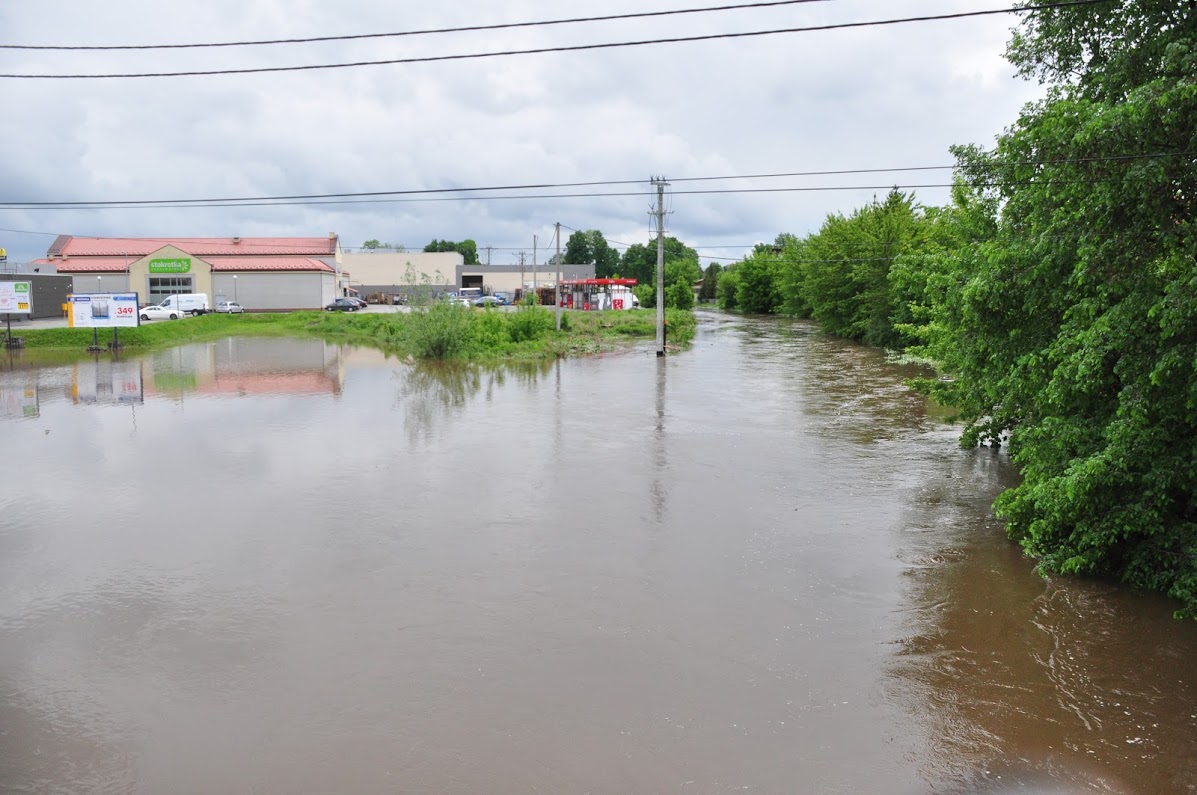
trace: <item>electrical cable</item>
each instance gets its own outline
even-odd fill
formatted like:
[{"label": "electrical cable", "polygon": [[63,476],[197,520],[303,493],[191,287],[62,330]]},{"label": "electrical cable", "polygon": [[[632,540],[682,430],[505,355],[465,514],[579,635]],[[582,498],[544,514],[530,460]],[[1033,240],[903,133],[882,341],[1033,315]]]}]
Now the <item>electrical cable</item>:
[{"label": "electrical cable", "polygon": [[0,79],[62,80],[128,79],[230,75],[310,71],[421,63],[427,63],[564,52],[573,52],[717,40],[737,39],[775,35],[805,33],[970,18],[1103,4],[1115,0],[1069,0],[1062,2],[1019,7],[891,19],[731,33],[722,33],[630,41],[460,54],[307,65],[165,72],[53,74],[30,74],[0,73]]},{"label": "electrical cable", "polygon": [[[539,199],[614,198],[652,195],[646,191],[626,192],[601,192],[463,196],[417,198],[311,199],[268,201],[247,201],[177,200],[164,204],[150,202],[128,203],[111,202],[101,203],[30,203],[0,202],[0,210],[70,210],[200,208],[320,206],[462,201],[505,201]],[[896,183],[885,185],[841,185],[770,188],[734,188],[673,191],[675,195],[712,195],[859,191],[915,190],[953,187],[956,183]],[[1109,180],[1099,179],[1050,180],[993,181],[974,183],[975,186],[989,188],[1010,186],[1077,184],[1100,184]]]},{"label": "electrical cable", "polygon": [[[0,209],[35,209],[42,207],[57,209],[84,208],[117,208],[126,209],[140,205],[167,207],[174,205],[187,207],[262,206],[302,203],[307,200],[342,199],[366,199],[388,197],[475,193],[498,191],[533,190],[630,185],[644,185],[645,179],[625,179],[621,180],[598,180],[562,183],[535,183],[446,188],[410,189],[383,191],[236,197],[143,200],[37,201],[0,200]],[[671,178],[671,182],[731,181],[820,176],[858,175],[957,169],[958,165],[850,169]],[[1197,152],[1183,151],[1052,159],[1039,161],[1029,160],[998,164],[997,168],[1131,161],[1177,157],[1195,157]],[[482,199],[495,197],[451,196],[448,200]],[[826,190],[849,189],[853,186],[821,189]],[[862,189],[876,189],[876,186],[856,186]],[[613,195],[642,195],[636,192]],[[576,194],[602,196],[607,194]]]},{"label": "electrical cable", "polygon": [[758,2],[707,7],[534,21],[429,29],[384,33],[355,34],[300,38],[200,43],[142,45],[14,45],[0,44],[0,50],[45,51],[122,51],[221,48],[300,44],[408,37],[425,35],[489,31],[635,19],[763,8],[832,1],[828,0],[774,0],[770,2]]}]

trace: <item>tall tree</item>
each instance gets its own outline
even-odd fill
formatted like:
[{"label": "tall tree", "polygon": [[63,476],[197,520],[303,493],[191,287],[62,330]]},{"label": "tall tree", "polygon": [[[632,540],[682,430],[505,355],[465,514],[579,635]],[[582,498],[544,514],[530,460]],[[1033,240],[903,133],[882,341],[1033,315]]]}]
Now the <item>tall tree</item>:
[{"label": "tall tree", "polygon": [[910,196],[893,189],[883,202],[874,201],[849,217],[830,215],[818,233],[807,240],[805,250],[804,274],[799,284],[813,316],[828,332],[874,345],[896,347],[901,343],[891,326],[895,307],[889,284],[889,269],[897,256],[916,250],[921,245],[922,211]]},{"label": "tall tree", "polygon": [[564,253],[564,262],[571,264],[594,264],[597,278],[611,278],[619,268],[620,258],[618,251],[610,247],[599,229],[573,232],[567,241]]},{"label": "tall tree", "polygon": [[959,376],[944,395],[971,421],[965,442],[1009,440],[1012,457],[1025,479],[1000,497],[996,508],[1013,536],[1050,571],[1114,576],[1135,585],[1166,591],[1181,601],[1183,613],[1197,618],[1197,157],[1197,15],[1192,4],[1174,0],[1112,0],[1108,3],[1030,10],[1007,53],[1020,72],[1050,85],[1045,100],[1027,107],[992,152],[963,146],[955,154],[973,189],[1002,206],[996,238],[963,252],[956,303],[948,303],[941,357]]},{"label": "tall tree", "polygon": [[708,266],[703,275],[703,283],[698,296],[699,300],[704,301],[710,301],[715,300],[718,280],[723,268],[720,264],[712,262]]},{"label": "tall tree", "polygon": [[[635,278],[641,283],[655,284],[657,256],[657,244],[655,238],[646,245],[634,244],[625,251],[620,264],[620,273],[626,277]],[[695,250],[686,246],[675,237],[667,236],[664,239],[664,259],[666,263],[683,260],[693,263],[694,268],[701,274],[698,255]],[[692,281],[696,281],[700,276],[695,276]]]},{"label": "tall tree", "polygon": [[424,252],[457,252],[462,254],[465,265],[479,265],[476,242],[470,238],[459,242],[444,240],[434,240],[424,247]]}]

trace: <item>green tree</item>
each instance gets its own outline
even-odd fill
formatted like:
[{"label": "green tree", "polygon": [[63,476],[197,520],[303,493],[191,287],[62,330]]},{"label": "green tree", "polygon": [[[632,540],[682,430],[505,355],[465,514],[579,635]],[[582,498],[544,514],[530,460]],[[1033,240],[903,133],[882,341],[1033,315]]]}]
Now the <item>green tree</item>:
[{"label": "green tree", "polygon": [[362,245],[362,249],[373,250],[383,249],[390,250],[402,253],[406,251],[405,247],[400,244],[394,244],[381,242],[376,239],[366,240]]},{"label": "green tree", "polygon": [[739,264],[732,264],[721,273],[716,290],[716,297],[719,307],[725,311],[733,311],[739,308],[737,299],[739,290]]},{"label": "green tree", "polygon": [[877,346],[900,347],[901,341],[893,326],[895,303],[889,284],[889,269],[897,256],[919,250],[923,242],[922,213],[910,196],[893,189],[883,202],[874,201],[849,217],[830,215],[818,233],[807,240],[805,268],[802,283],[812,315],[826,331]]},{"label": "green tree", "polygon": [[568,238],[564,254],[564,262],[571,264],[594,264],[597,278],[612,278],[619,268],[621,259],[618,251],[610,247],[601,232],[597,230],[586,231],[576,231]]},{"label": "green tree", "polygon": [[964,443],[1008,441],[1023,482],[1001,495],[996,507],[1013,537],[1048,570],[1115,577],[1137,586],[1165,591],[1181,601],[1183,614],[1197,618],[1197,157],[1197,16],[1188,4],[1161,0],[1115,0],[1105,4],[1030,10],[1007,53],[1021,73],[1049,84],[1047,98],[1027,107],[990,152],[967,146],[954,150],[971,188],[1002,207],[995,238],[961,250],[958,297],[941,308],[946,331],[938,353],[958,379],[939,390],[970,422]]},{"label": "green tree", "polygon": [[434,240],[424,247],[424,252],[457,252],[463,255],[464,265],[479,265],[476,242],[470,238],[459,242],[443,240]]},{"label": "green tree", "polygon": [[[646,245],[634,244],[625,251],[620,264],[620,273],[627,277],[635,278],[642,284],[655,284],[657,256],[657,244],[655,238]],[[695,250],[686,246],[676,238],[667,235],[664,239],[664,263],[683,260],[692,262],[696,272],[701,273],[698,254]],[[701,277],[695,276],[691,283]]]},{"label": "green tree", "polygon": [[666,297],[666,308],[672,308],[686,310],[692,309],[695,303],[695,297],[693,288],[680,280],[671,285],[667,286],[665,291]]},{"label": "green tree", "polygon": [[698,296],[699,300],[704,301],[713,301],[716,297],[717,284],[720,275],[723,269],[720,264],[711,262],[703,274],[703,283]]},{"label": "green tree", "polygon": [[761,245],[736,265],[735,285],[736,293],[734,304],[741,311],[754,314],[768,314],[774,312],[781,304],[781,295],[779,287],[780,264],[779,253],[771,246]]}]

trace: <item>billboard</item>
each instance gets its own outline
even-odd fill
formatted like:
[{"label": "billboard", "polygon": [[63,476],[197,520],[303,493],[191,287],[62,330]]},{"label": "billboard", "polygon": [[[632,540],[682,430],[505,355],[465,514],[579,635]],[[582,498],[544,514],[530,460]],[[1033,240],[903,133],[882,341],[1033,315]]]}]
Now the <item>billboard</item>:
[{"label": "billboard", "polygon": [[71,295],[68,318],[70,327],[83,328],[114,328],[139,326],[138,297],[137,293],[92,293],[92,294]]},{"label": "billboard", "polygon": [[0,313],[9,313],[28,314],[32,312],[32,304],[31,300],[32,290],[32,283],[28,281],[0,281]]}]

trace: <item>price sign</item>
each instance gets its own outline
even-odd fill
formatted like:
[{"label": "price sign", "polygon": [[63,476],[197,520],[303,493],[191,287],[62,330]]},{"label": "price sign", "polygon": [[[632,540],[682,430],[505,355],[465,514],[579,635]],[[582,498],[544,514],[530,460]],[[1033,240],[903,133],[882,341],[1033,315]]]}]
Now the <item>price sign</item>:
[{"label": "price sign", "polygon": [[138,297],[136,293],[94,293],[71,296],[69,320],[72,327],[91,328],[104,328],[135,327],[139,325],[138,304]]}]

